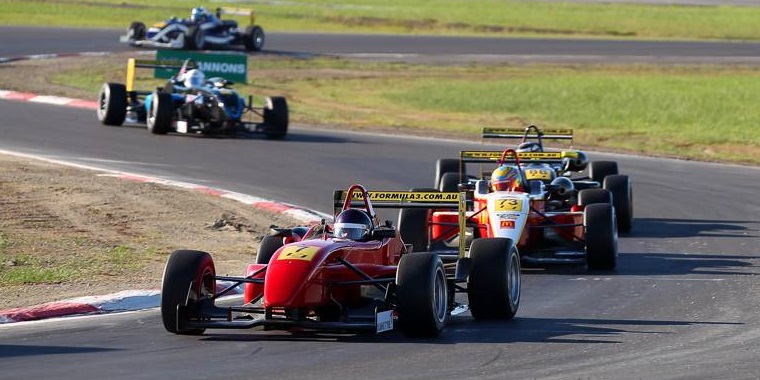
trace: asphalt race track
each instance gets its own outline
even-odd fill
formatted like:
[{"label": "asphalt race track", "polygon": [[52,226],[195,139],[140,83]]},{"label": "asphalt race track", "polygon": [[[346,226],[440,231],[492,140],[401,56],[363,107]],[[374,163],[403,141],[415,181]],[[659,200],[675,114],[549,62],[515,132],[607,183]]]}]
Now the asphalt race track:
[{"label": "asphalt race track", "polygon": [[[515,321],[476,323],[466,314],[454,317],[442,336],[434,340],[405,339],[398,331],[381,336],[312,335],[257,331],[210,331],[200,337],[175,336],[164,332],[157,310],[100,316],[0,325],[0,365],[2,378],[92,378],[135,379],[176,378],[400,379],[609,378],[629,379],[652,378],[756,378],[760,370],[757,354],[760,350],[760,285],[755,277],[760,273],[760,206],[755,195],[760,169],[652,158],[592,153],[591,159],[615,159],[634,180],[636,222],[631,236],[621,236],[619,269],[615,272],[589,273],[579,267],[524,274],[521,308]],[[306,206],[325,212],[330,211],[332,190],[359,182],[371,188],[389,189],[430,186],[436,158],[455,156],[459,150],[481,145],[459,142],[294,128],[284,141],[268,141],[258,137],[235,139],[152,135],[142,128],[100,126],[92,111],[0,100],[1,148],[87,164],[215,186]],[[4,50],[7,33],[0,32],[0,56],[12,55]]]},{"label": "asphalt race track", "polygon": [[[268,33],[264,51],[268,53],[303,56],[318,55],[335,55],[403,60],[474,61],[504,60],[517,61],[542,61],[617,62],[627,61],[664,62],[760,63],[760,43],[752,42],[637,41],[632,40],[513,38],[455,37],[380,35],[314,34],[300,33]],[[33,54],[114,51],[136,51],[140,50],[118,42],[123,30],[105,29],[65,29],[0,26],[0,58]]]}]

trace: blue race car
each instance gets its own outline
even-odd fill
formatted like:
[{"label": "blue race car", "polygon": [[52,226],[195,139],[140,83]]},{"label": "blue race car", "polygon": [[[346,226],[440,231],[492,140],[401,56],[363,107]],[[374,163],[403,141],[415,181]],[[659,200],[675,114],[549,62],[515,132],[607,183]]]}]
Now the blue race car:
[{"label": "blue race car", "polygon": [[[203,73],[189,61],[179,66],[170,62],[130,60],[127,77],[134,78],[134,68],[178,68],[179,72],[162,87],[150,92],[133,90],[133,79],[128,79],[127,84],[113,83],[103,83],[98,98],[97,118],[103,125],[120,126],[125,123],[134,124],[145,124],[151,133],[162,135],[170,132],[207,134],[245,132],[263,133],[268,139],[278,139],[286,136],[289,120],[288,106],[285,97],[266,97],[264,107],[254,109],[250,95],[247,102],[231,87],[233,83],[220,77],[206,79]],[[245,114],[261,116],[261,121],[257,122],[242,120]]]},{"label": "blue race car", "polygon": [[[202,7],[197,7],[192,9],[190,17],[185,19],[172,17],[149,28],[143,23],[138,21],[132,22],[127,31],[126,35],[120,37],[120,41],[135,46],[141,46],[193,50],[201,50],[213,48],[222,49],[230,49],[240,46],[250,51],[259,51],[263,48],[265,37],[263,29],[255,23],[255,14],[252,10],[239,9],[217,8],[215,15]],[[245,28],[240,28],[236,20],[221,20],[221,14],[231,14],[249,16],[250,24]]]}]

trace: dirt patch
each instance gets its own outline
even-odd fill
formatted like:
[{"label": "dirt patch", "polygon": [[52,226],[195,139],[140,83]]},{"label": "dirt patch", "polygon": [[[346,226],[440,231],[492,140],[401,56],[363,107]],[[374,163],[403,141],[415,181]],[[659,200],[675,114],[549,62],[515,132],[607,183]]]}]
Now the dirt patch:
[{"label": "dirt patch", "polygon": [[0,308],[26,306],[78,296],[99,295],[130,289],[158,289],[160,285],[163,267],[169,254],[176,249],[196,249],[212,252],[219,274],[241,275],[248,262],[253,260],[261,237],[269,230],[270,225],[291,226],[299,223],[289,217],[260,210],[244,204],[210,195],[153,184],[136,182],[105,176],[98,172],[76,169],[33,160],[0,155],[0,290],[5,296],[0,299]]}]

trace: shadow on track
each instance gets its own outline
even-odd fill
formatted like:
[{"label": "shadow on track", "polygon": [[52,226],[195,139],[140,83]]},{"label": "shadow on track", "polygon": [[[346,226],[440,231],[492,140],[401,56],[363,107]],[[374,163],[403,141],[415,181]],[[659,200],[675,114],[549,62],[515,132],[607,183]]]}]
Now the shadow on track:
[{"label": "shadow on track", "polygon": [[[171,132],[165,136],[151,136],[155,138],[178,138],[176,137],[207,139],[212,140],[259,140],[268,142],[273,144],[290,142],[307,143],[346,143],[357,142],[347,138],[334,136],[329,134],[315,132],[307,133],[290,131],[281,139],[267,139],[263,133],[242,132],[224,133],[207,133],[209,134],[200,133],[184,134]],[[135,124],[125,124],[118,127],[109,127],[116,129],[137,129],[142,130],[142,133],[150,134],[145,125]]]},{"label": "shadow on track", "polygon": [[732,275],[745,276],[752,276],[760,274],[760,268],[757,264],[757,260],[760,260],[760,256],[718,254],[668,253],[629,253],[620,255],[619,270],[612,274],[617,276],[628,275],[685,275],[692,274],[718,276],[728,276]]},{"label": "shadow on track", "polygon": [[208,341],[279,341],[316,342],[376,343],[449,344],[474,343],[492,344],[497,343],[581,343],[585,344],[596,343],[623,343],[613,337],[625,334],[660,334],[665,332],[665,328],[704,325],[741,325],[741,323],[723,322],[707,322],[652,320],[588,319],[517,318],[510,321],[476,321],[468,316],[456,316],[451,319],[440,337],[428,339],[408,338],[398,331],[377,335],[351,334],[268,332],[256,329],[235,334],[226,333],[220,334],[207,333],[201,340]]},{"label": "shadow on track", "polygon": [[94,347],[57,346],[22,345],[12,345],[0,344],[0,359],[4,358],[28,356],[58,355],[63,354],[74,354],[89,353],[109,351],[119,351],[118,349]]},{"label": "shadow on track", "polygon": [[618,260],[617,270],[611,271],[596,271],[588,270],[583,266],[564,266],[560,265],[534,268],[523,268],[522,273],[526,275],[562,275],[586,277],[591,276],[608,276],[612,277],[627,276],[680,276],[692,274],[728,276],[732,275],[745,276],[760,275],[759,256],[722,254],[667,253],[621,253]]},{"label": "shadow on track", "polygon": [[746,225],[756,223],[757,221],[711,220],[674,219],[660,218],[635,218],[632,232],[622,236],[639,237],[653,237],[668,238],[691,237],[735,237],[740,238],[759,237],[750,235],[750,232],[759,232],[746,226]]}]

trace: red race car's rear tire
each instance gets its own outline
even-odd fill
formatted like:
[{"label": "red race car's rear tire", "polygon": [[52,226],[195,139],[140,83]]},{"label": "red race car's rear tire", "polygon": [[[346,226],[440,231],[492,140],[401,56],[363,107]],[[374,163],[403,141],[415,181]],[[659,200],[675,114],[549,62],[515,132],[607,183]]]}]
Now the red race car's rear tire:
[{"label": "red race car's rear tire", "polygon": [[630,178],[625,175],[608,175],[603,182],[603,188],[608,190],[612,195],[613,202],[615,209],[615,213],[617,220],[618,231],[625,233],[630,232],[632,228],[633,218],[633,209],[632,186]]},{"label": "red race car's rear tire", "polygon": [[513,319],[519,307],[521,287],[520,259],[514,243],[510,238],[483,238],[474,240],[470,248],[471,266],[468,281],[468,293],[470,312],[475,319]]},{"label": "red race car's rear tire", "polygon": [[589,177],[593,180],[601,184],[606,176],[611,175],[619,174],[617,162],[613,161],[593,161],[589,164],[588,169]]},{"label": "red race car's rear tire", "polygon": [[618,254],[618,247],[615,217],[612,204],[606,203],[597,203],[586,206],[584,210],[584,219],[587,265],[588,269],[593,270],[614,270],[616,266]]},{"label": "red race car's rear tire", "polygon": [[[398,229],[400,235],[405,244],[412,244],[412,252],[420,252],[427,251],[429,242],[430,209],[423,209],[403,208],[399,210]],[[437,189],[423,188],[412,188],[410,191],[437,192]]]},{"label": "red race car's rear tire", "polygon": [[431,337],[438,336],[443,328],[448,318],[448,297],[447,282],[442,262],[439,256],[433,253],[414,253],[403,255],[399,263],[396,278],[396,304],[399,324],[402,331],[406,336],[417,337]]},{"label": "red race car's rear tire", "polygon": [[595,188],[593,189],[582,189],[579,193],[577,202],[579,206],[586,206],[591,204],[600,203],[612,203],[612,195],[608,190]]},{"label": "red race car's rear tire", "polygon": [[434,187],[437,189],[440,188],[441,180],[445,173],[459,173],[460,167],[460,161],[457,159],[453,159],[445,158],[443,159],[438,159],[436,163],[436,167]]}]

